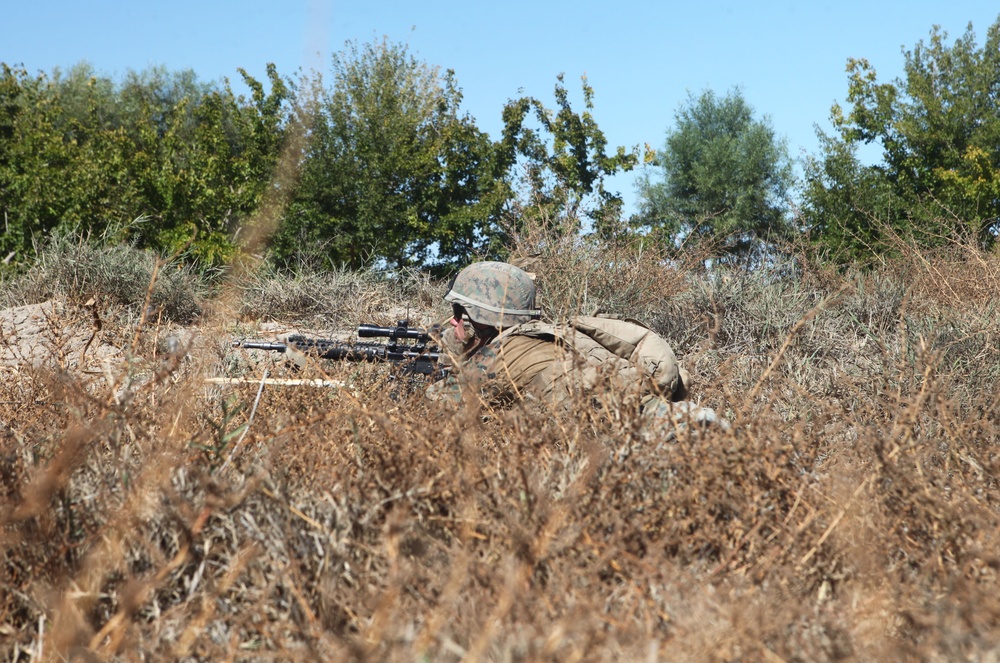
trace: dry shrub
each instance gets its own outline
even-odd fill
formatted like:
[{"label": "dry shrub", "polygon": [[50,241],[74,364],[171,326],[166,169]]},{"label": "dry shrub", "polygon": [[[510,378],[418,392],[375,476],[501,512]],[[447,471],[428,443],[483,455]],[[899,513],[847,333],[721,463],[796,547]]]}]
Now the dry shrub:
[{"label": "dry shrub", "polygon": [[[933,249],[922,249],[914,240],[906,240],[889,230],[888,234],[897,255],[888,262],[887,267],[904,275],[914,292],[930,301],[949,307],[961,301],[964,308],[978,309],[995,304],[997,285],[1000,281],[1000,258],[995,245],[991,252],[985,252],[976,237],[960,233],[929,238],[939,248]],[[945,228],[952,224],[946,221],[940,225]]]},{"label": "dry shrub", "polygon": [[[547,227],[529,224],[512,234],[513,249],[508,260],[534,274],[539,288],[538,304],[549,319],[560,320],[577,315],[609,314],[647,320],[653,318],[667,299],[687,289],[684,270],[666,260],[664,252],[654,242],[641,238],[611,242],[603,242],[593,237],[581,237],[574,232],[575,225],[567,222],[568,226]],[[698,264],[697,258],[692,258],[688,264]]]},{"label": "dry shrub", "polygon": [[[1000,649],[999,558],[1000,331],[987,303],[938,298],[898,269],[814,279],[778,274],[704,272],[611,247],[568,245],[552,252],[576,278],[535,265],[548,311],[567,313],[594,305],[636,306],[660,329],[677,331],[679,356],[699,378],[697,397],[735,419],[732,433],[679,431],[673,440],[649,435],[631,407],[597,410],[586,404],[555,413],[528,403],[494,410],[471,396],[461,406],[432,403],[422,397],[422,384],[375,365],[309,365],[294,375],[346,381],[343,389],[203,384],[204,374],[228,360],[224,343],[206,346],[205,354],[154,354],[151,343],[107,378],[44,369],[0,376],[2,506],[0,510],[0,637],[5,660],[93,658],[100,660],[682,660],[737,661],[987,660]],[[416,285],[386,292],[387,307],[438,293],[444,285],[416,280]],[[287,375],[280,362],[264,357],[246,375]],[[335,321],[366,312],[343,303]],[[223,339],[228,324],[201,333]],[[614,278],[599,274],[603,265],[618,266]],[[921,256],[943,273],[938,256]]]},{"label": "dry shrub", "polygon": [[3,301],[7,307],[39,303],[55,298],[65,299],[82,304],[92,298],[106,308],[123,307],[137,318],[148,303],[162,319],[184,324],[192,323],[201,313],[201,303],[209,288],[208,282],[192,268],[179,262],[162,259],[150,251],[143,251],[126,244],[111,245],[63,234],[55,234],[37,252],[37,261],[25,273],[10,278],[2,284]]},{"label": "dry shrub", "polygon": [[305,266],[295,273],[277,271],[265,264],[245,276],[235,286],[239,291],[239,316],[249,320],[274,320],[326,326],[355,326],[361,321],[390,324],[412,312],[418,314],[434,307],[444,294],[443,286],[432,282],[428,276],[414,270],[391,273],[374,270],[356,272],[345,270],[320,270]]}]

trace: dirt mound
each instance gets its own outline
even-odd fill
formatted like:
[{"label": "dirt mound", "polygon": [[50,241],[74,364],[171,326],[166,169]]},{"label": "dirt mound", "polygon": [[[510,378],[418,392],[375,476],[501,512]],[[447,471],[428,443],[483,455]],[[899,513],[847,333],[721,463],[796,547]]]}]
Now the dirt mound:
[{"label": "dirt mound", "polygon": [[102,322],[92,307],[80,307],[57,300],[50,300],[43,303],[0,309],[0,366],[15,368],[30,366],[36,367],[57,365],[65,370],[82,370],[99,368],[124,356],[124,352],[102,333]]}]

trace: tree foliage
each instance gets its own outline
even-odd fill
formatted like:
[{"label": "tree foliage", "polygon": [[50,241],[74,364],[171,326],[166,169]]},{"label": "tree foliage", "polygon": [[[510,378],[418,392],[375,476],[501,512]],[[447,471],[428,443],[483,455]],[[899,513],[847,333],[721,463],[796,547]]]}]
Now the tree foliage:
[{"label": "tree foliage", "polygon": [[[605,190],[604,179],[619,170],[629,170],[637,161],[637,154],[621,148],[608,155],[606,140],[593,117],[593,91],[583,79],[585,112],[575,113],[560,75],[555,90],[557,110],[551,110],[532,96],[509,101],[503,109],[504,128],[500,140],[494,141],[460,110],[462,96],[452,73],[420,62],[405,45],[383,42],[363,45],[351,44],[333,59],[332,84],[327,90],[319,78],[312,85],[317,101],[309,119],[310,143],[302,157],[302,174],[298,190],[274,246],[279,260],[290,263],[303,256],[318,256],[330,264],[354,267],[380,260],[397,267],[423,264],[442,271],[466,264],[474,256],[494,256],[501,252],[510,209],[516,209],[518,220],[542,208],[603,219],[620,212],[620,196]],[[527,191],[514,186],[519,165],[527,172]]]},{"label": "tree foliage", "polygon": [[[806,162],[805,217],[815,237],[844,258],[857,258],[886,250],[885,232],[910,236],[929,247],[957,234],[977,237],[985,246],[995,242],[1000,213],[1000,19],[989,28],[984,46],[978,47],[971,23],[964,34],[949,45],[946,33],[935,25],[928,40],[904,52],[904,78],[881,84],[873,67],[865,59],[850,59],[847,66],[848,80],[847,110],[836,103],[830,112],[836,136],[822,136],[823,154]],[[861,164],[857,155],[859,145],[872,144],[881,149],[881,162],[870,166]]]},{"label": "tree foliage", "polygon": [[668,131],[664,148],[654,156],[654,164],[661,170],[661,180],[646,174],[640,181],[641,225],[667,235],[672,243],[710,240],[719,244],[722,253],[734,257],[747,255],[761,241],[785,237],[789,231],[786,196],[793,182],[793,176],[785,142],[776,136],[767,117],[758,120],[738,89],[719,99],[710,89],[696,97],[690,96],[677,112],[675,127]]},{"label": "tree foliage", "polygon": [[104,233],[109,228],[124,228],[124,238],[168,253],[187,248],[192,259],[215,265],[229,259],[235,249],[233,231],[255,211],[268,181],[283,136],[288,88],[271,65],[267,68],[271,90],[241,71],[252,94],[250,100],[234,94],[228,82],[218,85],[200,83],[193,72],[168,73],[163,67],[128,73],[121,85],[95,74],[90,66],[81,63],[66,73],[29,75],[24,69],[3,65],[0,74],[0,208],[5,224],[0,249],[28,258],[37,238],[57,230],[84,233]]},{"label": "tree foliage", "polygon": [[[621,216],[622,199],[619,193],[610,191],[605,186],[607,178],[619,172],[629,172],[638,162],[638,148],[617,147],[610,155],[607,150],[607,140],[594,118],[594,91],[585,76],[580,79],[584,111],[574,112],[563,74],[559,74],[554,89],[556,109],[550,109],[535,97],[523,97],[509,101],[503,110],[504,130],[499,146],[501,164],[508,169],[523,165],[525,187],[521,192],[521,200],[517,207],[518,223],[530,220],[550,221],[555,218],[589,219],[598,233],[611,233]],[[533,116],[538,126],[530,125]]]},{"label": "tree foliage", "polygon": [[583,112],[573,109],[561,75],[556,82],[554,111],[532,96],[511,100],[503,108],[504,133],[494,141],[461,108],[462,94],[453,74],[415,59],[406,46],[385,41],[351,45],[333,58],[328,87],[320,72],[296,85],[284,79],[269,65],[265,84],[239,70],[250,96],[236,95],[227,80],[220,84],[200,82],[192,71],[172,73],[160,67],[128,73],[120,83],[96,73],[85,62],[64,73],[30,75],[23,68],[4,65],[0,75],[0,211],[5,225],[0,251],[28,261],[39,238],[55,232],[113,236],[164,253],[183,251],[187,259],[206,265],[226,264],[241,250],[258,251],[261,239],[270,239],[269,255],[287,267],[306,257],[349,268],[380,262],[394,267],[421,266],[445,272],[474,258],[501,255],[511,218],[554,216],[591,219],[598,230],[614,227],[621,217],[621,196],[606,189],[606,177],[632,168],[638,160],[637,149],[610,149],[592,114],[594,91],[583,78]]},{"label": "tree foliage", "polygon": [[504,197],[503,176],[493,168],[493,144],[460,109],[462,96],[451,71],[443,72],[416,59],[405,46],[384,41],[374,44],[352,45],[333,58],[332,87],[325,91],[319,78],[312,85],[319,99],[310,121],[310,143],[304,155],[300,185],[275,246],[280,258],[287,261],[304,254],[323,257],[328,263],[357,267],[380,258],[395,266],[468,261],[472,254],[486,249],[491,237],[491,224]]}]

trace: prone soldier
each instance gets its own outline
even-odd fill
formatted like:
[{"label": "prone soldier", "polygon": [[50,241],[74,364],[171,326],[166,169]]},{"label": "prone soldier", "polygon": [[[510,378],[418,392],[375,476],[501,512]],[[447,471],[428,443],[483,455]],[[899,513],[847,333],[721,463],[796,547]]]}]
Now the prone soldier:
[{"label": "prone soldier", "polygon": [[637,321],[582,315],[562,324],[545,323],[535,305],[536,289],[532,275],[508,263],[485,261],[466,266],[456,277],[444,299],[452,305],[453,316],[442,332],[441,343],[457,365],[448,378],[429,387],[428,397],[460,401],[465,387],[490,404],[532,399],[552,407],[570,407],[583,400],[600,400],[603,394],[613,393],[618,403],[637,398],[646,431],[662,430],[669,436],[689,426],[729,429],[731,425],[711,409],[689,402],[690,376],[680,365],[667,341]]}]

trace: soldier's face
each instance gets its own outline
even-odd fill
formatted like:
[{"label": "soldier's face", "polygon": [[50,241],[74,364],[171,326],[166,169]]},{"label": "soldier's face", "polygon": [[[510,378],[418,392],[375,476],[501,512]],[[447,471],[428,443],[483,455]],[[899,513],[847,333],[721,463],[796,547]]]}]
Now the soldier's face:
[{"label": "soldier's face", "polygon": [[446,349],[453,356],[463,359],[475,351],[477,344],[477,332],[471,321],[452,318],[442,330],[439,342],[442,348]]},{"label": "soldier's face", "polygon": [[453,304],[453,318],[448,322],[454,329],[454,333],[457,340],[463,344],[466,340],[467,335],[465,328],[464,319],[465,315],[464,308],[457,304]]},{"label": "soldier's face", "polygon": [[462,348],[462,356],[466,356],[471,354],[487,343],[497,335],[497,330],[492,327],[478,323],[469,318],[464,308],[460,305],[453,304],[453,316],[448,322],[452,329],[452,335],[455,340]]},{"label": "soldier's face", "polygon": [[464,343],[466,338],[465,327],[464,323],[460,320],[452,318],[449,322],[454,329],[455,336],[458,341]]}]

